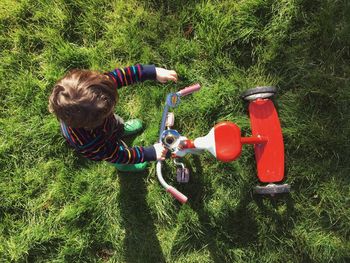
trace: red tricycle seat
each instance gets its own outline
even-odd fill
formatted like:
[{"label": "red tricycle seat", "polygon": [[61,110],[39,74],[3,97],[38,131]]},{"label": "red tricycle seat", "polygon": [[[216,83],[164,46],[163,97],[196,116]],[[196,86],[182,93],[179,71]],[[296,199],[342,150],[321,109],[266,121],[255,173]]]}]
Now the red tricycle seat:
[{"label": "red tricycle seat", "polygon": [[241,135],[240,128],[232,122],[225,121],[227,122],[221,122],[214,126],[215,145],[216,155],[217,159],[223,162],[228,162],[232,161],[236,159],[240,156],[242,150]]}]

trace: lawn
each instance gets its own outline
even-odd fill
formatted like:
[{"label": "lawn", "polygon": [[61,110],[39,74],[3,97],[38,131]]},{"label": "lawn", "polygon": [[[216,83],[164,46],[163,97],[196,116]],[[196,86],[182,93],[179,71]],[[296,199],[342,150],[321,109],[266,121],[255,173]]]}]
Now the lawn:
[{"label": "lawn", "polygon": [[[81,0],[1,0],[0,5],[0,262],[285,262],[350,262],[350,14],[350,0],[271,0],[175,1],[153,0],[149,1]],[[253,147],[246,146],[236,162],[220,163],[207,153],[198,157],[187,156],[185,161],[191,168],[192,174],[190,184],[178,185],[170,160],[165,173],[167,181],[189,196],[188,204],[182,205],[165,193],[156,178],[154,163],[146,172],[139,174],[118,174],[112,165],[82,159],[67,146],[59,130],[59,123],[47,109],[48,97],[55,82],[69,69],[82,68],[105,71],[137,63],[151,63],[179,72],[179,83],[162,84],[149,81],[120,90],[120,103],[115,111],[124,118],[142,118],[146,124],[145,131],[129,144],[150,146],[157,140],[162,110],[166,94],[196,82],[202,83],[201,91],[184,99],[180,107],[175,110],[175,127],[190,138],[205,135],[215,123],[224,120],[233,121],[240,126],[244,135],[250,135],[250,125],[246,107],[239,97],[242,91],[255,86],[274,85],[279,89],[275,101],[281,121],[285,143],[286,165],[286,181],[293,189],[289,195],[272,198],[262,198],[253,194],[252,189],[257,183]]]}]

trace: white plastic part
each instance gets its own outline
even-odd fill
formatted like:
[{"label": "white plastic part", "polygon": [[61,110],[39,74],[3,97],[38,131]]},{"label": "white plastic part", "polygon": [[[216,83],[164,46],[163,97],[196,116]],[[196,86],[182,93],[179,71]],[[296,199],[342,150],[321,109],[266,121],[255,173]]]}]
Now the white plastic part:
[{"label": "white plastic part", "polygon": [[167,189],[171,186],[167,184],[164,179],[162,175],[162,169],[161,171],[162,163],[161,161],[157,161],[156,167],[157,177],[161,185],[167,190]]},{"label": "white plastic part", "polygon": [[178,146],[182,143],[180,142],[188,140],[188,138],[184,136],[182,136],[179,138],[179,142],[174,149],[173,153],[178,157],[183,157],[187,154],[194,154],[199,155],[203,153],[203,149],[192,148],[186,149],[180,149]]},{"label": "white plastic part", "polygon": [[194,140],[194,144],[196,148],[201,150],[205,150],[209,151],[216,159],[216,150],[215,139],[214,128],[212,128],[208,134],[206,136],[197,138]]},{"label": "white plastic part", "polygon": [[202,154],[204,150],[202,149],[190,148],[192,149],[188,149],[180,150],[178,149],[173,152],[177,157],[183,157],[188,154],[194,154],[198,155]]}]

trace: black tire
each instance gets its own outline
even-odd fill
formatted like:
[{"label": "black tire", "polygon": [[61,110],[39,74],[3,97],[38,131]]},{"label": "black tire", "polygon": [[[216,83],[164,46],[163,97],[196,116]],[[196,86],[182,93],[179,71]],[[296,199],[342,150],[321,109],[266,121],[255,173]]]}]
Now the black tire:
[{"label": "black tire", "polygon": [[241,94],[241,98],[247,101],[251,101],[255,100],[259,98],[269,98],[275,95],[277,92],[276,88],[271,86],[265,86],[263,87],[258,87],[246,90],[246,91]]},{"label": "black tire", "polygon": [[265,186],[257,186],[254,188],[254,192],[255,194],[268,195],[268,194],[274,196],[272,195],[278,194],[289,193],[290,191],[290,185],[286,184],[269,184]]}]

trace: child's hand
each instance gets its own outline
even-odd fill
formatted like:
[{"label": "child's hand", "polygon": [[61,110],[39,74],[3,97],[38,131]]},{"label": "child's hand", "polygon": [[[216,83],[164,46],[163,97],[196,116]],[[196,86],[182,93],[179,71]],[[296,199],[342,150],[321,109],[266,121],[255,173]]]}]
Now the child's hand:
[{"label": "child's hand", "polygon": [[162,68],[156,68],[156,78],[159,82],[164,83],[165,83],[170,80],[171,81],[177,82],[177,73],[173,70],[169,70]]},{"label": "child's hand", "polygon": [[157,160],[165,160],[165,155],[166,157],[167,149],[161,144],[163,143],[157,143],[153,145],[154,147],[156,152],[156,156]]}]

